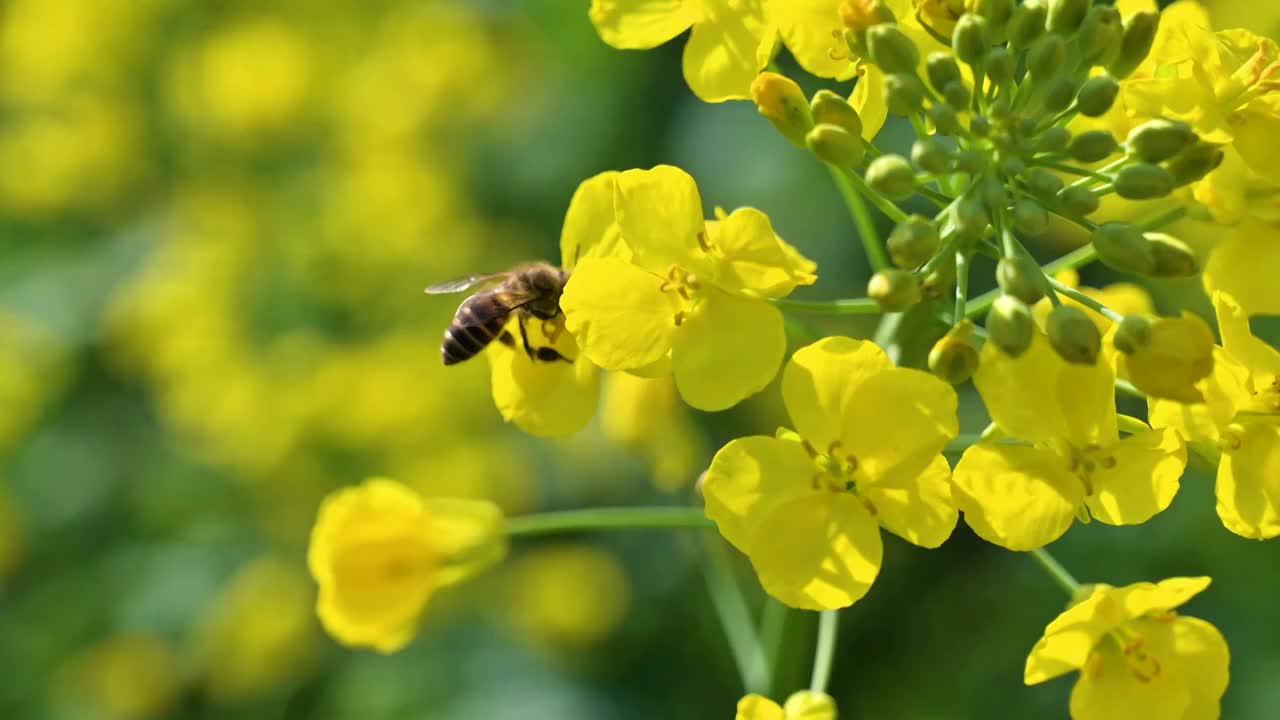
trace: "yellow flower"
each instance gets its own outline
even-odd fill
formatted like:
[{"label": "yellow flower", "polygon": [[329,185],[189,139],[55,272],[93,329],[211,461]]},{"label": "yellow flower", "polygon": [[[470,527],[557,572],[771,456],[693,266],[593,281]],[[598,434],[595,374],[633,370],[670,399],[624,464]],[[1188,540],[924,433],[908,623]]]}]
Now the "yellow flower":
[{"label": "yellow flower", "polygon": [[625,570],[611,554],[590,545],[559,544],[538,547],[514,559],[511,570],[507,614],[522,636],[537,646],[551,650],[579,650],[592,646],[607,637],[625,617],[629,600],[629,583]]},{"label": "yellow flower", "polygon": [[1034,685],[1073,671],[1081,672],[1070,697],[1070,712],[1073,720],[1099,720],[1115,718],[1160,718],[1164,720],[1216,720],[1220,713],[1220,700],[1228,684],[1229,650],[1217,628],[1202,619],[1179,616],[1174,610],[1210,585],[1210,577],[1168,579],[1155,584],[1144,582],[1118,588],[1097,584],[1086,598],[1054,619],[1029,655],[1023,677],[1027,685]]},{"label": "yellow flower", "polygon": [[1221,291],[1213,297],[1224,346],[1216,351],[1213,373],[1196,386],[1205,399],[1203,403],[1185,404],[1159,399],[1150,401],[1149,413],[1153,426],[1177,429],[1199,453],[1210,456],[1221,455],[1216,478],[1217,513],[1226,528],[1246,538],[1265,539],[1280,535],[1280,353],[1250,333],[1247,315],[1235,300]]},{"label": "yellow flower", "polygon": [[1203,393],[1195,386],[1212,372],[1215,339],[1212,331],[1204,320],[1191,313],[1184,313],[1182,317],[1176,318],[1157,317],[1150,320],[1144,340],[1131,352],[1117,353],[1117,373],[1128,379],[1141,391],[1151,397],[1171,399],[1183,402],[1203,402]]},{"label": "yellow flower", "polygon": [[1210,296],[1219,291],[1229,295],[1250,314],[1280,314],[1280,286],[1274,276],[1274,269],[1280,266],[1280,227],[1247,216],[1240,224],[1228,232],[1212,251],[1204,272],[1204,286]]},{"label": "yellow flower", "polygon": [[490,502],[427,498],[390,479],[373,478],[358,486],[335,491],[324,500],[312,531],[307,565],[319,586],[317,613],[326,630],[341,643],[391,654],[406,645],[415,635],[419,618],[434,590],[466,579],[501,560],[506,551],[502,512]]},{"label": "yellow flower", "polygon": [[77,694],[97,711],[93,716],[122,720],[148,720],[155,718],[171,717],[182,698],[184,681],[179,670],[179,658],[167,642],[152,635],[137,633],[126,633],[109,637],[91,646],[71,661],[68,672],[63,675],[72,683]]},{"label": "yellow flower", "polygon": [[757,436],[734,440],[718,452],[702,482],[706,513],[727,540],[749,557],[766,592],[791,607],[819,610],[846,607],[865,595],[878,574],[882,557],[881,526],[918,546],[936,548],[950,535],[958,516],[950,494],[950,469],[940,450],[957,433],[956,396],[951,386],[923,371],[894,367],[883,351],[871,342],[833,336],[797,351],[783,372],[782,395],[796,432],[780,431],[778,438]]},{"label": "yellow flower", "polygon": [[573,269],[561,300],[567,326],[590,361],[609,370],[660,371],[669,363],[681,396],[692,406],[707,411],[722,410],[763,389],[778,372],[786,348],[782,314],[766,300],[788,295],[798,285],[815,282],[814,265],[775,235],[767,216],[758,210],[743,207],[715,221],[705,221],[695,181],[679,168],[660,166],[651,170],[630,170],[617,176],[614,202],[621,235],[633,257],[629,260],[618,256],[586,257]]},{"label": "yellow flower", "polygon": [[688,85],[695,95],[708,102],[748,98],[751,82],[772,56],[776,43],[776,29],[767,19],[763,0],[591,0],[590,17],[602,39],[611,46],[622,49],[650,49],[667,42],[687,29],[693,27],[683,55],[683,72]]},{"label": "yellow flower", "polygon": [[678,402],[676,389],[670,377],[645,378],[622,371],[606,375],[601,412],[601,428],[604,435],[617,445],[644,456],[650,464],[650,476],[655,486],[666,492],[675,492],[689,485],[705,465],[707,452],[701,435],[693,424],[688,412]]},{"label": "yellow flower", "polygon": [[832,698],[824,693],[809,691],[801,691],[791,695],[782,707],[766,697],[755,694],[746,695],[738,702],[735,720],[836,720],[836,707]]},{"label": "yellow flower", "polygon": [[1144,431],[1120,440],[1116,420],[1113,370],[1103,361],[1091,366],[1068,364],[1052,349],[1043,333],[1037,331],[1027,352],[1013,359],[990,344],[983,348],[982,360],[973,380],[993,420],[1002,432],[1020,443],[982,442],[968,448],[954,470],[955,499],[967,522],[980,537],[1010,550],[1030,550],[1047,544],[1064,534],[1076,517],[1118,525],[1141,524],[1168,506],[1177,491],[1186,458],[1182,441],[1176,431]]}]

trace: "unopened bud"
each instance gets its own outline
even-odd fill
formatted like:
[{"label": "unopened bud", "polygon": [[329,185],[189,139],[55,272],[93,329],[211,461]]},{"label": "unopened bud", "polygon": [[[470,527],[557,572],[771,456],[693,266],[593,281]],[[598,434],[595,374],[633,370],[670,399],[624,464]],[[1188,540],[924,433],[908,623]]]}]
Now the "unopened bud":
[{"label": "unopened bud", "polygon": [[992,214],[998,213],[1010,204],[1010,195],[1003,181],[992,175],[987,175],[982,180],[978,188],[982,201]]},{"label": "unopened bud", "polygon": [[1158,118],[1141,124],[1130,132],[1127,139],[1127,148],[1129,153],[1147,163],[1160,163],[1179,154],[1196,142],[1197,137],[1194,131],[1187,123],[1162,118]]},{"label": "unopened bud", "polygon": [[899,155],[887,154],[878,157],[871,162],[866,172],[865,180],[872,189],[893,200],[904,200],[915,192],[917,182],[915,174],[909,162]]},{"label": "unopened bud", "polygon": [[923,171],[934,174],[944,173],[948,168],[952,155],[951,151],[932,137],[917,139],[912,147],[912,161]]},{"label": "unopened bud", "polygon": [[952,48],[957,58],[964,63],[971,65],[977,65],[982,61],[991,45],[991,31],[989,22],[979,15],[972,13],[966,13],[958,20],[952,36]]},{"label": "unopened bud", "polygon": [[1047,17],[1047,4],[1042,0],[1029,0],[1015,8],[1012,14],[1006,31],[1009,47],[1015,51],[1026,49],[1043,33]]},{"label": "unopened bud", "polygon": [[955,163],[955,168],[957,172],[961,172],[973,175],[980,173],[986,166],[986,155],[975,150],[962,150],[956,154]]},{"label": "unopened bud", "polygon": [[1113,344],[1120,352],[1128,354],[1136,351],[1149,343],[1151,336],[1151,320],[1146,316],[1139,314],[1132,314],[1124,317],[1117,326],[1113,340]]},{"label": "unopened bud", "polygon": [[952,82],[962,82],[962,77],[959,67],[951,54],[946,52],[933,52],[926,58],[926,74],[931,86],[939,93],[943,92],[944,88]]},{"label": "unopened bud", "polygon": [[1127,223],[1109,222],[1101,225],[1092,233],[1091,241],[1101,261],[1111,268],[1125,272],[1147,275],[1154,271],[1155,261],[1150,244],[1136,226]]},{"label": "unopened bud", "polygon": [[940,134],[954,137],[959,134],[961,126],[955,109],[950,103],[944,102],[942,103],[933,103],[928,110],[928,115],[936,130]]},{"label": "unopened bud", "polygon": [[1078,38],[1082,59],[1089,65],[1105,65],[1118,53],[1120,41],[1123,33],[1123,25],[1119,12],[1114,6],[1100,5],[1092,8],[1086,15],[1079,29]]},{"label": "unopened bud", "polygon": [[993,40],[997,41],[1003,39],[1006,28],[1010,21],[1015,5],[1014,0],[970,0],[969,4],[972,11],[987,20],[993,33]]},{"label": "unopened bud", "polygon": [[919,51],[914,43],[896,24],[883,23],[866,30],[866,42],[872,61],[886,73],[914,73],[920,61]]},{"label": "unopened bud", "polygon": [[1095,363],[1100,349],[1101,339],[1099,331],[1092,319],[1081,308],[1071,305],[1058,305],[1051,310],[1046,321],[1046,331],[1050,344],[1060,357],[1072,364],[1091,365]]},{"label": "unopened bud", "polygon": [[1071,139],[1071,134],[1067,129],[1062,127],[1052,126],[1041,132],[1036,142],[1036,150],[1039,152],[1052,153],[1056,153],[1065,151],[1069,144]]},{"label": "unopened bud", "polygon": [[789,78],[773,72],[762,72],[752,83],[751,94],[760,114],[766,117],[782,135],[798,146],[804,147],[806,133],[814,126],[808,103],[803,92],[797,84]]},{"label": "unopened bud", "polygon": [[1062,179],[1050,171],[1040,168],[1032,168],[1023,174],[1023,179],[1029,192],[1047,201],[1051,201],[1064,187]]},{"label": "unopened bud", "polygon": [[1204,142],[1199,142],[1167,162],[1166,167],[1174,177],[1175,185],[1180,187],[1200,180],[1218,168],[1225,158],[1225,154],[1220,145]]},{"label": "unopened bud", "polygon": [[990,341],[1005,354],[1015,358],[1023,354],[1031,344],[1035,327],[1033,316],[1028,306],[1017,298],[1007,295],[1000,295],[992,306],[988,313],[985,325]]},{"label": "unopened bud", "polygon": [[1135,71],[1147,57],[1153,45],[1159,22],[1159,14],[1155,12],[1139,12],[1126,19],[1116,57],[1108,64],[1110,74],[1120,80],[1125,79]]},{"label": "unopened bud", "polygon": [[1025,256],[1003,257],[997,264],[996,277],[998,285],[1005,294],[1016,298],[1029,305],[1034,304],[1044,297],[1045,289],[1045,282],[1041,268],[1032,260]]},{"label": "unopened bud", "polygon": [[1014,227],[1025,235],[1033,237],[1041,235],[1048,230],[1049,222],[1049,213],[1044,206],[1032,199],[1023,197],[1015,203],[1013,210]]},{"label": "unopened bud", "polygon": [[1026,170],[1026,163],[1019,155],[1006,155],[999,158],[997,164],[1000,173],[1006,177],[1013,177],[1018,175]]},{"label": "unopened bud", "polygon": [[883,90],[886,103],[890,112],[900,115],[907,116],[912,115],[920,110],[923,104],[925,90],[922,83],[914,73],[894,73],[886,76],[884,80]]},{"label": "unopened bud", "polygon": [[1077,94],[1077,86],[1070,76],[1059,76],[1049,80],[1043,96],[1043,106],[1046,112],[1052,115],[1059,113],[1067,109],[1075,99]]},{"label": "unopened bud", "polygon": [[1040,37],[1033,42],[1027,53],[1027,67],[1032,76],[1036,78],[1050,78],[1061,72],[1066,61],[1067,50],[1064,40],[1060,35],[1048,34]]},{"label": "unopened bud", "polygon": [[944,259],[935,267],[926,272],[920,282],[922,297],[929,299],[937,299],[949,295],[954,287],[956,268],[953,255]]},{"label": "unopened bud", "polygon": [[1121,197],[1133,200],[1144,200],[1160,198],[1168,195],[1174,190],[1174,179],[1171,173],[1161,166],[1145,163],[1139,163],[1125,166],[1116,175],[1114,182],[1115,192]]},{"label": "unopened bud", "polygon": [[1119,92],[1119,82],[1109,75],[1103,74],[1088,79],[1081,85],[1077,98],[1077,104],[1081,114],[1087,117],[1101,117],[1112,107]]},{"label": "unopened bud", "polygon": [[842,22],[847,28],[856,32],[863,32],[876,25],[895,22],[895,17],[886,5],[880,0],[846,0],[838,8],[838,14]]},{"label": "unopened bud", "polygon": [[867,294],[873,300],[886,312],[900,312],[908,309],[920,300],[920,287],[919,280],[915,274],[902,269],[887,269],[875,273],[868,283]]},{"label": "unopened bud", "polygon": [[990,224],[990,218],[987,212],[985,204],[980,198],[973,195],[969,195],[952,205],[952,224],[963,239],[976,240],[982,236]]},{"label": "unopened bud", "polygon": [[929,354],[928,365],[931,372],[938,377],[952,384],[959,384],[968,380],[977,369],[980,356],[971,341],[972,329],[971,323],[965,319],[934,345]]},{"label": "unopened bud", "polygon": [[1200,269],[1200,264],[1193,250],[1184,242],[1164,233],[1148,233],[1145,237],[1149,243],[1154,260],[1154,266],[1151,275],[1155,277],[1168,278],[1190,277],[1196,275]]},{"label": "unopened bud", "polygon": [[956,108],[963,108],[968,107],[971,95],[967,87],[962,81],[953,81],[942,90],[943,98],[946,102]]},{"label": "unopened bud", "polygon": [[1067,35],[1075,32],[1081,25],[1091,5],[1091,0],[1049,0],[1046,28],[1051,32]]},{"label": "unopened bud", "polygon": [[1016,67],[1016,61],[1004,46],[998,46],[988,51],[984,65],[988,79],[997,86],[1002,86],[1012,80]]},{"label": "unopened bud", "polygon": [[919,215],[912,215],[896,226],[887,239],[887,246],[890,257],[897,267],[905,269],[913,269],[925,264],[934,257],[940,246],[940,236],[932,222]]},{"label": "unopened bud", "polygon": [[1105,130],[1092,130],[1079,134],[1073,139],[1068,147],[1068,152],[1072,158],[1080,162],[1089,163],[1099,162],[1109,157],[1117,151],[1118,145],[1111,133]]},{"label": "unopened bud", "polygon": [[1063,211],[1079,216],[1087,216],[1097,211],[1100,206],[1100,199],[1090,190],[1083,187],[1069,187],[1064,188],[1059,194],[1058,199]]},{"label": "unopened bud", "polygon": [[833,124],[822,123],[815,126],[806,136],[806,145],[815,156],[827,163],[844,168],[856,168],[862,161],[865,151],[865,146],[861,137],[853,135],[843,128]]},{"label": "unopened bud", "polygon": [[815,125],[826,124],[839,126],[855,137],[861,137],[863,130],[862,122],[859,114],[849,103],[845,98],[830,90],[824,89],[816,92],[810,104],[811,115]]}]

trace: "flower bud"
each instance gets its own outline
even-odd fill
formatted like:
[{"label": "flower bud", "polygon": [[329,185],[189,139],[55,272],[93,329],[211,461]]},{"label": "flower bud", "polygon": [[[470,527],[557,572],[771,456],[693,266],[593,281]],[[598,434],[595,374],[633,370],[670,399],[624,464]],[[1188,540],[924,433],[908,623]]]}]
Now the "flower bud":
[{"label": "flower bud", "polygon": [[1055,197],[1064,187],[1063,180],[1050,171],[1040,168],[1032,168],[1022,175],[1028,191],[1037,196],[1048,201]]},{"label": "flower bud", "polygon": [[990,341],[1005,354],[1015,358],[1023,354],[1030,347],[1035,327],[1033,316],[1028,306],[1017,298],[1007,295],[1001,295],[992,306],[988,313],[985,325]]},{"label": "flower bud", "polygon": [[946,172],[952,157],[952,152],[932,137],[917,139],[912,148],[912,161],[923,171],[934,174],[940,174]]},{"label": "flower bud", "polygon": [[1026,170],[1026,163],[1019,155],[1002,155],[998,158],[997,165],[1000,173],[1006,177],[1014,177],[1020,174]]},{"label": "flower bud", "polygon": [[1127,139],[1127,148],[1129,153],[1147,163],[1160,163],[1179,154],[1196,142],[1197,136],[1188,124],[1178,121],[1159,118],[1140,124],[1130,132]]},{"label": "flower bud", "polygon": [[887,239],[887,246],[890,257],[897,267],[905,269],[913,269],[925,264],[937,253],[940,246],[940,236],[933,223],[920,215],[912,215],[896,226]]},{"label": "flower bud", "polygon": [[1081,25],[1077,36],[1082,58],[1089,65],[1106,65],[1118,51],[1123,31],[1123,26],[1119,11],[1115,7],[1107,5],[1098,5],[1089,10]]},{"label": "flower bud", "polygon": [[930,120],[939,134],[953,137],[959,134],[961,128],[956,111],[950,103],[945,102],[941,103],[933,103],[927,111]]},{"label": "flower bud", "polygon": [[1043,0],[1028,0],[1015,8],[1011,16],[1006,31],[1009,46],[1012,50],[1017,51],[1027,48],[1043,33],[1047,17],[1047,6]]},{"label": "flower bud", "polygon": [[919,280],[915,274],[902,269],[887,269],[875,273],[868,283],[867,294],[873,300],[886,312],[900,312],[908,309],[919,301],[921,296]]},{"label": "flower bud", "polygon": [[1118,145],[1111,133],[1105,130],[1093,130],[1079,134],[1073,139],[1068,147],[1068,152],[1072,158],[1080,162],[1089,163],[1098,162],[1107,158],[1116,152]]},{"label": "flower bud", "polygon": [[1171,173],[1161,166],[1145,163],[1138,163],[1123,167],[1116,175],[1114,182],[1116,193],[1121,197],[1133,200],[1143,200],[1160,198],[1168,195],[1174,190],[1174,179]]},{"label": "flower bud", "polygon": [[1053,126],[1042,131],[1036,140],[1036,152],[1055,153],[1061,152],[1066,150],[1071,140],[1071,133],[1065,128]]},{"label": "flower bud", "polygon": [[871,162],[866,172],[865,180],[872,189],[893,200],[903,200],[913,194],[916,188],[916,176],[909,162],[899,155],[887,154],[878,157]]},{"label": "flower bud", "polygon": [[961,172],[973,175],[980,173],[986,166],[986,158],[985,154],[974,150],[962,150],[956,154],[955,163],[955,168],[957,172]]},{"label": "flower bud", "polygon": [[995,86],[1002,86],[1012,80],[1016,69],[1016,61],[1004,46],[998,46],[991,49],[987,52],[984,67],[988,78]]},{"label": "flower bud", "polygon": [[847,130],[834,124],[823,123],[815,126],[805,137],[806,145],[815,156],[827,163],[844,168],[856,168],[862,161],[865,151],[865,146],[861,137],[850,134]]},{"label": "flower bud", "polygon": [[1050,32],[1068,35],[1075,32],[1081,25],[1090,7],[1091,0],[1049,0],[1046,27]]},{"label": "flower bud", "polygon": [[810,104],[811,115],[815,125],[822,124],[835,125],[842,128],[855,137],[861,137],[863,130],[862,122],[858,113],[845,98],[834,92],[823,88],[815,94]]},{"label": "flower bud", "polygon": [[780,133],[794,144],[804,147],[806,133],[814,126],[808,103],[803,92],[797,84],[789,78],[773,72],[762,72],[752,83],[751,94],[760,114],[766,117]]},{"label": "flower bud", "polygon": [[937,299],[950,294],[954,286],[956,268],[953,255],[945,258],[934,268],[925,273],[920,283],[922,297],[929,299]]},{"label": "flower bud", "polygon": [[883,23],[867,29],[866,42],[872,61],[886,73],[914,73],[920,61],[919,51],[914,43],[896,24]]},{"label": "flower bud", "polygon": [[1175,185],[1180,187],[1200,180],[1218,168],[1225,158],[1225,154],[1219,145],[1205,142],[1198,142],[1167,162],[1166,167],[1174,177]]},{"label": "flower bud", "polygon": [[926,75],[932,87],[940,93],[952,82],[962,82],[962,76],[959,68],[953,56],[946,52],[933,52],[926,59]]},{"label": "flower bud", "polygon": [[972,326],[969,321],[964,320],[949,332],[932,347],[928,359],[928,365],[931,372],[938,377],[952,384],[959,384],[968,380],[977,369],[979,362],[979,354],[971,342]]},{"label": "flower bud", "polygon": [[1135,225],[1119,222],[1109,222],[1101,225],[1092,233],[1091,241],[1101,261],[1108,266],[1119,271],[1147,275],[1154,270],[1154,258],[1150,244]]},{"label": "flower bud", "polygon": [[1077,86],[1070,76],[1061,75],[1050,80],[1045,90],[1042,102],[1045,111],[1051,115],[1059,113],[1067,109],[1075,99],[1077,94]]},{"label": "flower bud", "polygon": [[993,33],[993,40],[1002,39],[1012,16],[1015,4],[1013,0],[970,0],[969,4],[971,11],[987,20]]},{"label": "flower bud", "polygon": [[880,0],[845,0],[838,8],[838,14],[845,27],[856,32],[863,32],[874,26],[884,23],[892,23],[897,20],[887,6]]},{"label": "flower bud", "polygon": [[997,264],[996,277],[998,285],[1005,294],[1016,298],[1029,305],[1035,304],[1045,295],[1045,283],[1042,270],[1034,261],[1025,256],[1003,257]]},{"label": "flower bud", "polygon": [[956,230],[963,239],[976,240],[984,234],[990,222],[984,202],[979,198],[972,195],[968,195],[952,206],[952,222]]},{"label": "flower bud", "polygon": [[1100,199],[1090,190],[1083,187],[1069,187],[1064,188],[1059,194],[1058,199],[1061,207],[1065,212],[1079,216],[1087,216],[1097,211],[1100,205]]},{"label": "flower bud", "polygon": [[1155,265],[1149,274],[1155,277],[1168,278],[1190,277],[1196,275],[1200,269],[1199,261],[1190,247],[1180,240],[1164,233],[1148,233],[1144,236],[1149,243]]},{"label": "flower bud", "polygon": [[[1215,339],[1212,331],[1203,319],[1186,312],[1180,318],[1145,318],[1138,316],[1127,316],[1117,329],[1114,340],[1116,347],[1125,353],[1121,359],[1121,366],[1135,386],[1150,397],[1173,400],[1182,403],[1202,403],[1205,399],[1202,392],[1196,385],[1213,372]],[[1131,317],[1138,321],[1133,333],[1134,337],[1126,337],[1126,325]],[[1132,349],[1124,350],[1122,343]]]},{"label": "flower bud", "polygon": [[1081,114],[1087,117],[1101,117],[1112,107],[1119,92],[1119,82],[1109,75],[1103,74],[1088,79],[1081,85],[1077,98],[1077,104]]},{"label": "flower bud", "polygon": [[971,96],[969,90],[962,81],[953,81],[946,86],[942,91],[943,99],[949,104],[957,108],[963,108],[968,107]]},{"label": "flower bud", "polygon": [[982,61],[991,45],[991,30],[989,22],[981,16],[973,13],[967,13],[961,16],[952,35],[952,48],[957,58],[964,63],[971,65],[977,65]]},{"label": "flower bud", "polygon": [[1101,341],[1099,330],[1084,310],[1074,305],[1056,305],[1050,312],[1046,321],[1046,332],[1051,345],[1058,355],[1069,363],[1085,365],[1095,364],[1100,349]]},{"label": "flower bud", "polygon": [[1023,197],[1016,202],[1013,209],[1013,219],[1015,228],[1027,236],[1036,237],[1047,231],[1049,224],[1049,213],[1044,206],[1032,199]]},{"label": "flower bud", "polygon": [[982,180],[978,189],[983,203],[993,213],[1007,207],[1010,202],[1010,195],[1003,181],[992,175],[987,175]]},{"label": "flower bud", "polygon": [[1116,56],[1108,65],[1108,72],[1119,80],[1123,80],[1133,73],[1147,57],[1153,45],[1159,22],[1159,14],[1155,12],[1138,12],[1128,18],[1125,24]]},{"label": "flower bud", "polygon": [[1036,78],[1049,78],[1061,73],[1066,62],[1067,50],[1065,42],[1060,35],[1050,34],[1039,37],[1030,47],[1027,54],[1027,67],[1032,76]]},{"label": "flower bud", "polygon": [[885,76],[883,90],[886,103],[890,112],[900,115],[907,116],[919,112],[923,104],[925,90],[922,83],[914,73],[896,73]]},{"label": "flower bud", "polygon": [[1128,354],[1136,351],[1149,343],[1151,334],[1151,320],[1141,314],[1131,314],[1124,317],[1117,326],[1113,339],[1113,344],[1120,352]]}]

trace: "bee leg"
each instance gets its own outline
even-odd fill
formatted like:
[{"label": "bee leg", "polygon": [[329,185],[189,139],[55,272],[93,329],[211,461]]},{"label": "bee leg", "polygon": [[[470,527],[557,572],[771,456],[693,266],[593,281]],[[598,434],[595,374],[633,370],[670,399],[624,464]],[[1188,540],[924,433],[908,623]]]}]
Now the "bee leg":
[{"label": "bee leg", "polygon": [[526,316],[522,311],[518,317],[518,322],[523,348],[530,359],[537,360],[536,355],[529,342],[526,326]]},{"label": "bee leg", "polygon": [[564,356],[553,348],[549,347],[538,347],[535,352],[535,359],[542,362],[548,362],[563,361],[573,363],[570,359]]},{"label": "bee leg", "polygon": [[515,342],[514,338],[510,332],[504,329],[497,338],[499,342],[508,347],[515,347]]}]

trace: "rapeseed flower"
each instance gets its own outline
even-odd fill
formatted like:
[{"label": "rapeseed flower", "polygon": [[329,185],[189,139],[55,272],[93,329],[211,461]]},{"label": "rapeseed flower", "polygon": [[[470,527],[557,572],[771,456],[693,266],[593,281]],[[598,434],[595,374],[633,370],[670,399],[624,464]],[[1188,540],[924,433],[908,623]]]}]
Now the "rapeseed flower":
[{"label": "rapeseed flower", "polygon": [[782,314],[766,300],[788,295],[796,286],[815,282],[814,264],[776,236],[766,214],[746,207],[705,222],[695,181],[678,167],[660,166],[650,170],[630,170],[617,175],[614,199],[617,223],[626,252],[583,257],[572,271],[560,302],[568,328],[585,355],[602,368],[652,374],[673,373],[680,395],[693,407],[709,411],[722,410],[763,389],[777,374],[786,348]]},{"label": "rapeseed flower", "polygon": [[728,541],[749,557],[764,589],[779,601],[796,608],[819,610],[846,607],[862,597],[876,579],[882,560],[881,526],[914,544],[930,548],[942,545],[953,529],[958,515],[951,498],[950,469],[940,451],[957,432],[956,394],[950,385],[923,371],[895,367],[883,351],[871,342],[833,336],[797,351],[783,373],[781,393],[796,432],[780,431],[777,437],[755,436],[733,440],[717,453],[701,484],[708,514]]},{"label": "rapeseed flower", "polygon": [[1069,702],[1072,720],[1098,720],[1114,718],[1159,718],[1171,720],[1213,720],[1220,716],[1220,700],[1228,684],[1229,650],[1216,627],[1203,620],[1179,615],[1174,610],[1210,585],[1209,577],[1168,579],[1155,584],[1144,582],[1119,588],[1099,584],[1084,598],[1050,623],[1028,657],[1023,680],[1031,686],[1073,671],[1080,671]]},{"label": "rapeseed flower", "polygon": [[791,695],[782,706],[769,699],[757,694],[751,694],[744,697],[738,702],[735,720],[836,720],[836,707],[832,698],[824,693],[811,691],[801,691]]}]

